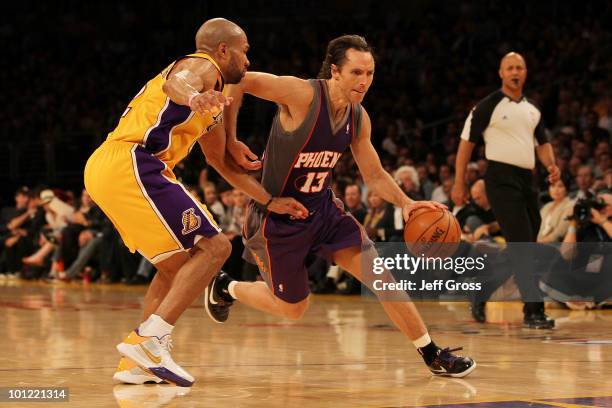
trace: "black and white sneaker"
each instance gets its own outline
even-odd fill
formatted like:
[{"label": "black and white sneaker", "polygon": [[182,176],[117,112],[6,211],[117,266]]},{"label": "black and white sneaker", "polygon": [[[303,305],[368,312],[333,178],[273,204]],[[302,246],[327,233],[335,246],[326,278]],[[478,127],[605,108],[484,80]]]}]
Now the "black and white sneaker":
[{"label": "black and white sneaker", "polygon": [[438,376],[445,376],[459,378],[465,377],[473,371],[476,367],[476,362],[472,359],[468,357],[457,356],[451,353],[462,350],[462,347],[453,349],[446,348],[442,349],[439,349],[435,358],[428,366],[433,375]]},{"label": "black and white sneaker", "polygon": [[533,329],[553,329],[555,326],[555,320],[546,315],[543,311],[531,314],[525,314],[523,323],[523,327]]},{"label": "black and white sneaker", "polygon": [[527,302],[523,308],[524,314],[523,327],[531,329],[553,329],[555,325],[555,320],[551,318],[545,314],[545,307],[543,302]]},{"label": "black and white sneaker", "polygon": [[224,323],[229,318],[229,309],[233,304],[233,300],[227,289],[229,284],[233,279],[225,272],[221,271],[209,284],[205,290],[204,297],[204,304],[206,312],[211,319],[217,323]]}]

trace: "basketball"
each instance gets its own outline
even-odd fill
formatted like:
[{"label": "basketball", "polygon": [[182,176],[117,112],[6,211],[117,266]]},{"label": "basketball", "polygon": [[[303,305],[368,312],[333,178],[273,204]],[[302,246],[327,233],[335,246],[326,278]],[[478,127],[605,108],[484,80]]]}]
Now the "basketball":
[{"label": "basketball", "polygon": [[455,217],[447,210],[427,208],[419,208],[412,213],[404,229],[404,239],[411,254],[414,256],[438,257],[443,258],[453,255],[457,248],[461,237],[461,231],[459,223]]}]

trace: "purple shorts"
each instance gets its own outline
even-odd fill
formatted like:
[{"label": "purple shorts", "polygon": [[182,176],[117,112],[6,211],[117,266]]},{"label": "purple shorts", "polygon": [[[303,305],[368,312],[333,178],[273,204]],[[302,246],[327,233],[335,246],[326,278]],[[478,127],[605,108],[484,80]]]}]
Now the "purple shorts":
[{"label": "purple shorts", "polygon": [[252,202],[249,207],[243,232],[243,239],[245,243],[244,260],[257,265],[263,278],[276,296],[285,302],[296,303],[306,298],[310,294],[308,275],[305,265],[306,256],[312,253],[332,261],[332,254],[339,250],[352,247],[357,247],[363,250],[372,244],[363,228],[354,217],[345,211],[342,201],[332,196],[331,200],[327,199],[305,220],[291,220],[288,216],[266,213]]}]

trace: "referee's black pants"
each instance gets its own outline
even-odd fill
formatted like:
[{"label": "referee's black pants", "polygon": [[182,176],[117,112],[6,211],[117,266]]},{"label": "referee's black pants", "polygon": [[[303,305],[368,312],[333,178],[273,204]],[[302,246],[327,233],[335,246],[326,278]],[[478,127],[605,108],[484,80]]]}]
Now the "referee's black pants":
[{"label": "referee's black pants", "polygon": [[496,219],[500,226],[503,235],[508,243],[508,253],[512,267],[493,271],[493,280],[484,283],[481,295],[481,300],[485,300],[513,274],[525,305],[524,309],[525,313],[534,313],[543,309],[542,295],[538,286],[538,280],[534,266],[535,252],[535,244],[525,244],[536,242],[541,222],[541,218],[537,202],[537,194],[533,186],[533,176],[530,170],[507,164],[493,161],[489,161],[485,181],[486,193]]}]

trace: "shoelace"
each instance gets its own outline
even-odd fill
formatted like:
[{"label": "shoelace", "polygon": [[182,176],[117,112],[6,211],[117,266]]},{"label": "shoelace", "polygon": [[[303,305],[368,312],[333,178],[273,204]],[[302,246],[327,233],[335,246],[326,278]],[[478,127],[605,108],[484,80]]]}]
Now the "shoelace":
[{"label": "shoelace", "polygon": [[162,346],[166,351],[170,351],[173,347],[173,344],[172,339],[170,335],[167,335],[160,339],[160,342]]},{"label": "shoelace", "polygon": [[445,353],[451,353],[457,351],[463,350],[463,347],[459,347],[452,349],[451,350],[448,346],[440,351],[440,354]]},{"label": "shoelace", "polygon": [[448,362],[452,364],[457,360],[461,358],[450,353],[453,353],[451,352],[459,351],[463,349],[463,347],[459,347],[452,349],[448,347],[447,348],[441,349],[436,357],[437,358],[433,361],[440,363],[439,364],[443,362]]}]

